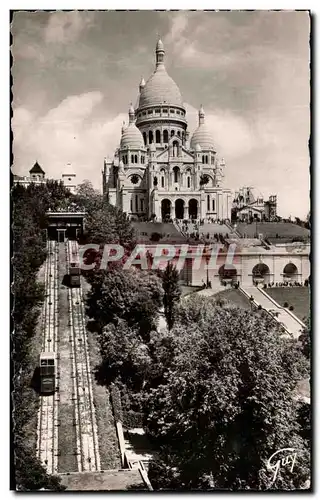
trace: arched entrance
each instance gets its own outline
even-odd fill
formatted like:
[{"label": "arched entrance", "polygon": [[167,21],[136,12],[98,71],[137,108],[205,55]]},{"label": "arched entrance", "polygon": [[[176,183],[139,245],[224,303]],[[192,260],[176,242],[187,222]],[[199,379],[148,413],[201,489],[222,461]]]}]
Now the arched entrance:
[{"label": "arched entrance", "polygon": [[232,265],[223,265],[219,268],[218,272],[220,279],[221,283],[225,282],[229,283],[233,283],[232,284],[237,282],[237,272],[236,268]]},{"label": "arched entrance", "polygon": [[183,219],[184,217],[184,201],[181,199],[177,199],[175,202],[175,217],[178,219]]},{"label": "arched entrance", "polygon": [[262,263],[260,263],[253,267],[252,274],[253,282],[255,283],[259,283],[268,284],[270,280],[270,272],[269,268],[266,264]]},{"label": "arched entrance", "polygon": [[197,219],[198,217],[198,203],[196,199],[190,199],[189,202],[188,206],[189,212],[189,219]]},{"label": "arched entrance", "polygon": [[162,220],[166,219],[171,217],[171,201],[168,199],[163,199],[161,203],[161,214]]},{"label": "arched entrance", "polygon": [[298,281],[298,270],[295,264],[291,263],[289,263],[284,267],[283,271],[283,275],[284,281]]}]

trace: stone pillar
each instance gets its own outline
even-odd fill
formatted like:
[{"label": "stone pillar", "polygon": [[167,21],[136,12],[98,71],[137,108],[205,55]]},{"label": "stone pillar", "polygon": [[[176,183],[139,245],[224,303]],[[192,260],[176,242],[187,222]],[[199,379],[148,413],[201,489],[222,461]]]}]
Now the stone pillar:
[{"label": "stone pillar", "polygon": [[173,219],[175,216],[175,206],[174,201],[170,200],[171,201],[170,208],[170,217]]},{"label": "stone pillar", "polygon": [[202,189],[200,197],[200,205],[199,209],[198,218],[203,219],[205,219],[206,215],[206,196],[204,191]]},{"label": "stone pillar", "polygon": [[188,202],[187,202],[184,204],[184,208],[183,219],[188,219]]},{"label": "stone pillar", "polygon": [[[129,195],[129,193],[125,191],[122,191],[122,208],[123,212],[129,213],[130,211],[130,205],[128,193]],[[133,211],[135,211],[134,209]]]},{"label": "stone pillar", "polygon": [[218,206],[217,213],[217,217],[221,220],[223,217],[223,197],[221,192],[219,192],[217,198]]}]

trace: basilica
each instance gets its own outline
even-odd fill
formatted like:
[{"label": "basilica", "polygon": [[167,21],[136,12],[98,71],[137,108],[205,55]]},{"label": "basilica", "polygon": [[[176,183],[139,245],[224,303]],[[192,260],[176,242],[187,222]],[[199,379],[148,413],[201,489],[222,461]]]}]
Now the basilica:
[{"label": "basilica", "polygon": [[168,74],[164,65],[165,52],[163,44],[159,39],[156,48],[156,68],[146,83],[142,78],[139,87],[139,94],[136,109],[130,104],[128,125],[122,127],[120,144],[112,160],[105,159],[103,174],[103,191],[107,196],[110,203],[120,208],[134,220],[152,219],[158,221],[171,219],[212,220],[231,219],[232,191],[222,187],[225,163],[217,154],[214,139],[205,121],[205,113],[202,105],[199,110],[199,123],[190,140],[186,111],[179,88]]}]

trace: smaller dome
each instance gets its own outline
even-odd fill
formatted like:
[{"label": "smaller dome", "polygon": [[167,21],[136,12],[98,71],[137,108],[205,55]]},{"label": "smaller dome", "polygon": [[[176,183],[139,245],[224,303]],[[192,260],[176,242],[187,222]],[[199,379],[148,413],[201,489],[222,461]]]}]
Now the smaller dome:
[{"label": "smaller dome", "polygon": [[124,130],[121,138],[120,147],[121,149],[128,148],[140,149],[144,149],[144,143],[142,135],[138,128],[136,127],[134,123],[130,123],[126,129]]},{"label": "smaller dome", "polygon": [[122,128],[122,133],[120,145],[121,149],[127,148],[140,149],[144,149],[144,143],[142,135],[139,129],[136,127],[134,119],[135,115],[134,109],[131,102],[129,109],[129,124],[127,128]]},{"label": "smaller dome", "polygon": [[200,150],[215,150],[214,142],[212,134],[210,130],[205,123],[205,115],[202,104],[199,111],[199,125],[193,134],[190,145],[192,150],[193,148],[195,151],[198,144],[201,148]]},{"label": "smaller dome", "polygon": [[195,151],[200,152],[201,152],[201,145],[200,147],[199,143],[197,143],[195,149]]}]

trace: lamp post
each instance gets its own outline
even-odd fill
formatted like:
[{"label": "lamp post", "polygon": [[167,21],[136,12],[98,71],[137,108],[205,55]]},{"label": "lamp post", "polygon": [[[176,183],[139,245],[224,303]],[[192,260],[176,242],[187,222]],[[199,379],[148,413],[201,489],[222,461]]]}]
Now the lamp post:
[{"label": "lamp post", "polygon": [[209,247],[205,247],[205,251],[206,267],[206,283],[207,289],[209,286],[209,270],[208,266],[210,259]]},{"label": "lamp post", "polygon": [[252,295],[249,300],[250,300],[251,312],[253,308],[252,305],[253,307],[253,303],[254,299]]}]

